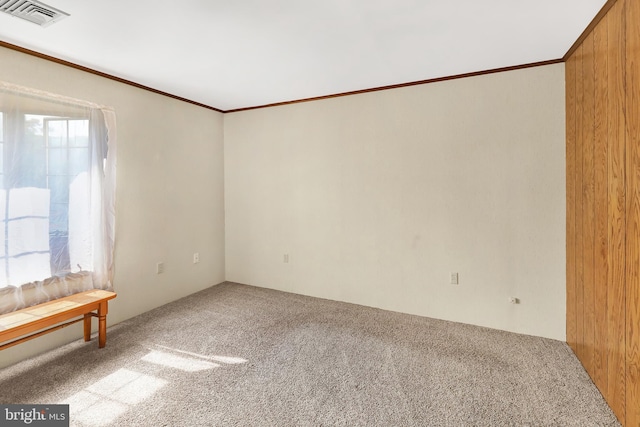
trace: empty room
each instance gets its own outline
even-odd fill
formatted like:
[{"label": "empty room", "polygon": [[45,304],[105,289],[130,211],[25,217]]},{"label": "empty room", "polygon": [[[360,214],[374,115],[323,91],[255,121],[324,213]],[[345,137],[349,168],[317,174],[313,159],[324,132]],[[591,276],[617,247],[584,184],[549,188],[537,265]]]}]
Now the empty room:
[{"label": "empty room", "polygon": [[132,2],[59,0],[0,0],[0,405],[0,426],[640,426],[640,0],[469,1],[237,1]]}]

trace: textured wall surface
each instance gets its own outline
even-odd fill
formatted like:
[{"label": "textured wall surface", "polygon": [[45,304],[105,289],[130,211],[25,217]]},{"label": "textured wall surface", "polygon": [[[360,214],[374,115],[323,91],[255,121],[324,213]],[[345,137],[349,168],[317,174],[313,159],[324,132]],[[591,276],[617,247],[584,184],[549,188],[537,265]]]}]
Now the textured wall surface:
[{"label": "textured wall surface", "polygon": [[[565,155],[564,64],[558,64],[365,94],[229,114],[225,117],[226,280],[303,294],[551,338],[565,341]],[[459,272],[459,285],[449,285],[450,272]],[[520,298],[520,304],[508,304],[509,296]]]}]

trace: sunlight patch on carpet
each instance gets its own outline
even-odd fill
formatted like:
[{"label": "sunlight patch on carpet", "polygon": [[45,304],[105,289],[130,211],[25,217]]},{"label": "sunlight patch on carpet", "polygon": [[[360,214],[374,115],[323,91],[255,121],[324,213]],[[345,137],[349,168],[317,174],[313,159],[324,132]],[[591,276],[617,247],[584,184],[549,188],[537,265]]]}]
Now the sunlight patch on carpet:
[{"label": "sunlight patch on carpet", "polygon": [[184,357],[164,352],[153,350],[145,356],[141,358],[142,361],[177,369],[187,372],[195,372],[220,367],[219,364],[197,359]]},{"label": "sunlight patch on carpet", "polygon": [[209,356],[187,351],[156,344],[156,346],[164,349],[183,354],[207,360],[211,360],[222,363],[227,364],[238,364],[247,363],[248,360],[239,357],[225,356],[215,355]]},{"label": "sunlight patch on carpet", "polygon": [[101,379],[80,392],[73,395],[63,402],[70,405],[70,416],[72,420],[76,420],[86,425],[98,427],[108,425],[133,406],[147,399],[167,384],[165,380],[126,369],[119,370]]}]

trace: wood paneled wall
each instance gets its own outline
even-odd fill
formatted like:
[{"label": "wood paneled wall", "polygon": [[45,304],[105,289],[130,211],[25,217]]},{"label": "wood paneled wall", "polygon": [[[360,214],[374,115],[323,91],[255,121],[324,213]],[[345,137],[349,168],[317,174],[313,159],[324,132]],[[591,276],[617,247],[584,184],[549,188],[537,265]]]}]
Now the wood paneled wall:
[{"label": "wood paneled wall", "polygon": [[617,0],[609,10],[566,61],[567,138],[566,143],[567,181],[567,341],[623,425],[640,427],[640,0]]}]

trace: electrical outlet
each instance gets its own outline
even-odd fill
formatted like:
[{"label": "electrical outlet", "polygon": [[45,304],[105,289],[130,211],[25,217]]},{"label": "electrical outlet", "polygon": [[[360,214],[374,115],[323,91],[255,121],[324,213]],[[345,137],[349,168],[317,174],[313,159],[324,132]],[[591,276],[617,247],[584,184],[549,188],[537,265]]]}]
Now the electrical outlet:
[{"label": "electrical outlet", "polygon": [[156,266],[156,273],[158,274],[162,274],[164,271],[164,263],[162,262],[158,262]]},{"label": "electrical outlet", "polygon": [[458,285],[459,284],[459,280],[458,273],[457,273],[453,272],[455,273],[450,273],[450,284]]},{"label": "electrical outlet", "polygon": [[193,256],[193,263],[196,264],[200,262],[199,253],[194,253]]}]

